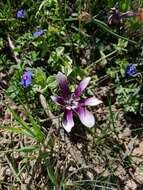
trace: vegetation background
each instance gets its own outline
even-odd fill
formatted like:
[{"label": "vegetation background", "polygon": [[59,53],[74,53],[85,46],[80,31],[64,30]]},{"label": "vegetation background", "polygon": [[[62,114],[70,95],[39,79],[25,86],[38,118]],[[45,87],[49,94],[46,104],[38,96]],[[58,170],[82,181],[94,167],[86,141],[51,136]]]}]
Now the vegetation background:
[{"label": "vegetation background", "polygon": [[[143,0],[137,0],[46,0],[0,0],[0,138],[1,142],[0,149],[0,190],[7,190],[89,190],[143,190],[143,71],[143,48],[142,44],[143,30]],[[58,71],[67,76],[69,85],[72,92],[74,91],[76,85],[86,77],[91,77],[90,83],[83,96],[90,97],[94,96],[101,100],[102,104],[89,108],[95,117],[95,125],[91,128],[87,128],[80,122],[78,117],[74,115],[75,126],[70,133],[67,133],[62,126],[61,122],[63,119],[63,110],[52,101],[51,95],[60,94],[56,78]]]}]

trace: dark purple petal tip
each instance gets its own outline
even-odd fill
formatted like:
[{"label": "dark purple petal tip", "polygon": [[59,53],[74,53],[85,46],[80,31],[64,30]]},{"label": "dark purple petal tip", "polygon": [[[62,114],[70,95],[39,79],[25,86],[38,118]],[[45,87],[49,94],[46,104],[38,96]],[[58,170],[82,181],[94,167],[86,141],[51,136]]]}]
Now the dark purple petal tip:
[{"label": "dark purple petal tip", "polygon": [[57,81],[61,91],[64,98],[67,99],[69,95],[69,91],[67,78],[63,73],[59,72],[58,71],[57,77],[56,75]]},{"label": "dark purple petal tip", "polygon": [[90,77],[86,77],[88,78],[84,78],[79,84],[76,89],[74,93],[74,97],[76,98],[80,96],[81,94],[85,89],[89,83],[91,79]]},{"label": "dark purple petal tip", "polygon": [[64,99],[62,97],[58,96],[51,96],[51,98],[56,104],[64,106],[65,104]]}]

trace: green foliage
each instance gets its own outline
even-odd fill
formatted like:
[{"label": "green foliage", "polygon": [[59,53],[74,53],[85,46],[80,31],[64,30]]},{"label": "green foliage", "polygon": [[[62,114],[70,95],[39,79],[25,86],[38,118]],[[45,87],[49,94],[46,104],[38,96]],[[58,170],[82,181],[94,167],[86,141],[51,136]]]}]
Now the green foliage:
[{"label": "green foliage", "polygon": [[57,70],[60,70],[67,75],[69,75],[72,71],[72,60],[69,56],[68,54],[64,53],[64,47],[59,47],[55,49],[57,50],[53,52],[52,52],[50,57],[49,58],[48,63]]},{"label": "green foliage", "polygon": [[125,59],[117,59],[114,64],[112,68],[108,68],[107,70],[107,74],[112,78],[113,78],[117,81],[119,82],[119,80],[126,77],[126,68],[128,64],[128,61]]},{"label": "green foliage", "polygon": [[126,112],[130,112],[137,113],[137,112],[139,109],[139,99],[140,95],[139,97],[140,87],[138,85],[134,84],[131,84],[129,85],[125,87],[124,87],[121,85],[116,88],[115,93],[117,96],[117,103],[122,106],[123,106],[124,111]]},{"label": "green foliage", "polygon": [[115,48],[119,54],[122,54],[123,52],[127,52],[127,49],[126,48],[128,44],[128,41],[122,40],[124,39],[119,39],[118,44],[113,46],[115,47]]},{"label": "green foliage", "polygon": [[[103,178],[99,183],[97,175],[97,181],[90,181],[70,182],[65,175],[69,166],[64,170],[62,175],[56,168],[59,163],[55,166],[55,161],[64,156],[60,147],[58,155],[54,150],[55,146],[53,137],[59,134],[60,129],[54,131],[48,139],[47,146],[43,148],[45,140],[53,126],[52,122],[56,118],[49,119],[47,107],[58,117],[62,115],[58,108],[51,100],[51,95],[56,94],[57,88],[56,74],[60,71],[67,75],[69,80],[71,90],[75,90],[75,84],[85,77],[90,76],[91,80],[90,87],[87,91],[87,95],[96,95],[96,91],[103,102],[103,107],[97,111],[104,115],[104,110],[109,106],[107,118],[109,125],[102,127],[96,118],[97,126],[88,131],[91,135],[95,137],[96,150],[95,159],[100,160],[102,156],[104,161],[108,158],[109,162],[107,165],[109,174],[112,170],[112,161],[116,156],[120,159],[114,148],[120,152],[121,147],[112,146],[112,137],[118,134],[119,128],[114,124],[118,122],[117,116],[112,110],[112,106],[122,109],[125,114],[131,112],[139,114],[139,106],[142,102],[142,71],[143,69],[141,57],[142,39],[142,26],[137,17],[124,19],[119,25],[110,25],[107,23],[108,19],[108,13],[112,7],[116,7],[122,12],[133,10],[137,11],[143,4],[140,0],[135,1],[125,0],[118,1],[114,0],[91,1],[77,0],[73,1],[43,0],[24,0],[20,1],[14,0],[0,1],[0,3],[0,69],[0,98],[6,99],[5,95],[10,98],[17,109],[15,109],[8,105],[13,120],[10,122],[16,122],[18,127],[10,125],[1,125],[0,129],[6,131],[26,136],[31,139],[33,143],[24,147],[20,147],[14,150],[24,155],[23,160],[29,168],[28,162],[31,158],[36,162],[43,164],[46,169],[46,176],[45,183],[47,187],[51,184],[57,189],[63,188],[65,190],[71,187],[79,189],[91,186],[91,190],[100,184],[101,188],[111,187],[109,183],[105,183]],[[26,89],[22,86],[21,81],[24,71],[32,71],[32,82]],[[138,72],[132,77],[126,75],[126,68],[129,63],[135,64]],[[134,144],[134,140],[129,146],[127,151],[123,154],[123,159],[130,159],[131,152]],[[25,17],[17,19],[16,14],[22,7],[25,11]],[[41,94],[46,98],[45,105],[46,109],[42,108],[39,98]],[[35,38],[32,33],[44,28],[44,33]],[[22,118],[17,110],[21,111],[21,106],[27,119]],[[14,46],[13,48],[7,38],[9,34]],[[16,63],[15,54],[20,61]],[[111,95],[111,101],[107,100],[109,95]],[[97,129],[101,130],[101,133],[96,133]],[[79,168],[78,163],[75,167]],[[68,154],[65,160],[65,166]],[[86,18],[87,14],[90,17]],[[96,113],[93,107],[93,112]]]},{"label": "green foliage", "polygon": [[14,119],[21,125],[21,129],[22,129],[21,131],[22,133],[22,130],[24,130],[23,132],[30,136],[31,137],[38,140],[39,142],[44,143],[44,136],[41,131],[40,127],[28,111],[26,109],[26,113],[27,117],[29,117],[30,124],[33,126],[30,128],[30,125],[29,125],[18,116],[14,110],[9,107],[9,109],[13,115]]},{"label": "green foliage", "polygon": [[34,78],[34,83],[42,88],[45,88],[46,86],[46,78],[47,78],[45,73],[42,69],[38,68],[37,67]]}]

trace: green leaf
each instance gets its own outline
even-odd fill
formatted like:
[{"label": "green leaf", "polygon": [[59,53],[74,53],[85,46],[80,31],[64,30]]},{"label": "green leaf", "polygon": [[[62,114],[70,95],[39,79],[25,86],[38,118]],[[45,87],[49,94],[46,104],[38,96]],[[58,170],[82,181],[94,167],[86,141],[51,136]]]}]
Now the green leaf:
[{"label": "green leaf", "polygon": [[128,41],[126,41],[120,38],[118,41],[118,44],[113,46],[115,47],[115,48],[119,54],[122,54],[123,51],[127,52],[128,51],[124,48],[126,48],[128,44]]},{"label": "green leaf", "polygon": [[51,181],[55,186],[57,182],[56,177],[54,171],[54,169],[53,169],[51,164],[48,160],[47,165],[47,169],[48,175]]},{"label": "green leaf", "polygon": [[40,86],[42,87],[40,88],[44,88],[46,85],[46,75],[44,71],[40,68],[39,68],[35,70],[37,71],[36,72],[34,76],[34,83]]},{"label": "green leaf", "polygon": [[130,156],[131,152],[132,153],[136,139],[137,139],[137,136],[133,137],[135,138],[132,138],[128,145],[126,150],[123,156],[123,160],[124,159],[128,156]]},{"label": "green leaf", "polygon": [[45,139],[44,136],[44,135],[41,130],[40,127],[34,119],[30,114],[29,112],[29,119],[32,125],[33,130],[34,134],[37,139],[38,140],[43,144]]},{"label": "green leaf", "polygon": [[129,39],[125,37],[121,36],[114,32],[113,31],[108,25],[101,21],[97,19],[93,18],[93,20],[97,25],[98,26],[106,32],[107,32],[118,38],[121,38],[130,42],[134,44],[136,44],[136,42]]},{"label": "green leaf", "polygon": [[9,107],[8,107],[14,118],[23,128],[24,129],[25,129],[28,134],[32,137],[35,138],[35,136],[31,129],[30,128],[26,123],[27,122],[25,122],[16,114],[14,110]]},{"label": "green leaf", "polygon": [[64,52],[64,47],[58,47],[57,49],[56,47],[56,52],[58,57],[62,56],[62,55]]},{"label": "green leaf", "polygon": [[56,76],[50,76],[48,77],[46,82],[48,87],[51,88],[56,88],[57,84],[56,80]]},{"label": "green leaf", "polygon": [[17,152],[22,152],[29,153],[37,151],[39,151],[39,148],[41,147],[37,146],[26,146],[19,149],[16,149]]},{"label": "green leaf", "polygon": [[21,127],[17,128],[4,126],[0,126],[0,129],[6,131],[13,132],[19,134],[21,134],[32,137],[33,138],[32,134],[31,136],[31,133],[28,132],[24,129],[26,128]]},{"label": "green leaf", "polygon": [[67,76],[71,74],[72,70],[72,61],[70,57],[69,56],[65,56],[62,61],[64,62],[62,62],[63,66],[62,64],[61,67],[62,72],[66,74]]},{"label": "green leaf", "polygon": [[106,55],[104,54],[103,50],[100,50],[101,57],[101,61],[102,65],[106,65],[107,63]]}]

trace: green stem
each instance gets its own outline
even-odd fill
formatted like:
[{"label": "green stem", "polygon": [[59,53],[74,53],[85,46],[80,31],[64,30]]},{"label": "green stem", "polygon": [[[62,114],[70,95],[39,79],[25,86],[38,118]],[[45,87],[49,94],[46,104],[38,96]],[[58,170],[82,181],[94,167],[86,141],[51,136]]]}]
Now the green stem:
[{"label": "green stem", "polygon": [[99,20],[94,17],[96,16],[92,17],[93,22],[100,28],[104,31],[107,32],[116,37],[119,38],[126,40],[129,42],[133,43],[134,44],[138,44],[136,42],[125,37],[121,36],[113,31],[107,24],[102,21]]},{"label": "green stem", "polygon": [[1,18],[0,21],[15,21],[17,19],[13,18]]},{"label": "green stem", "polygon": [[[100,58],[94,62],[87,67],[85,68],[90,71],[94,65],[95,67],[97,63],[101,62],[103,58]],[[113,51],[105,56],[104,59],[105,59],[113,55],[118,51],[116,50]]]}]

